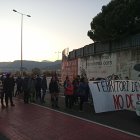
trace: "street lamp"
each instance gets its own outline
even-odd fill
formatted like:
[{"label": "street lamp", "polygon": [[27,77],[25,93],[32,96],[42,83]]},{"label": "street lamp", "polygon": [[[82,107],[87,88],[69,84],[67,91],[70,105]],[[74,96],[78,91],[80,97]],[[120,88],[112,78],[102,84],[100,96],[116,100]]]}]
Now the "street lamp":
[{"label": "street lamp", "polygon": [[13,11],[21,15],[21,67],[20,65],[21,76],[23,76],[23,68],[22,55],[22,36],[23,32],[22,34],[23,30],[22,32],[23,28],[23,16],[31,17],[32,16],[21,13],[14,9],[13,10]]}]

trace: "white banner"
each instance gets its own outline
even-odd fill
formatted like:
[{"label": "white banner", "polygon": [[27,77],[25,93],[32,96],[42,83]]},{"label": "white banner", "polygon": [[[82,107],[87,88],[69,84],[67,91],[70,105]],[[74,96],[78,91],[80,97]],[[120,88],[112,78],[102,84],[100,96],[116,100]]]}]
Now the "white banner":
[{"label": "white banner", "polygon": [[104,80],[102,81],[89,81],[89,84],[90,90],[92,94],[93,102],[95,110],[96,113],[112,111],[118,110],[127,109],[135,110],[136,102],[136,101],[140,100],[140,81],[124,80],[116,80],[108,81]]}]

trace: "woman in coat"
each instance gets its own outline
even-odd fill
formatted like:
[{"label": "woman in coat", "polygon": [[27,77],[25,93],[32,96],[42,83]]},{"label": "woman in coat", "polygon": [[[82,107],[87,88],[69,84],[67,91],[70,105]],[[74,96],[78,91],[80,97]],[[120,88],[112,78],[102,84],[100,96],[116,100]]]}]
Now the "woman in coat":
[{"label": "woman in coat", "polygon": [[54,76],[53,75],[49,84],[49,90],[51,95],[51,99],[52,107],[60,108],[58,106],[58,98],[59,88],[59,84],[57,78]]},{"label": "woman in coat", "polygon": [[73,90],[74,90],[72,82],[70,81],[68,77],[67,77],[64,83],[64,88],[65,102],[66,108],[71,108],[72,107],[73,95]]}]

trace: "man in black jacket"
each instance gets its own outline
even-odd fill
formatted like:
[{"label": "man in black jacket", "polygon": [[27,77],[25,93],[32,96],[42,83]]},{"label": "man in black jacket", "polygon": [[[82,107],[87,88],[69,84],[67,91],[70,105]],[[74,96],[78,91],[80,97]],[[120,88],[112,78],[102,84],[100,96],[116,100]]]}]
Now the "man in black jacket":
[{"label": "man in black jacket", "polygon": [[0,78],[0,92],[1,104],[2,109],[4,109],[5,108],[4,101],[3,102],[4,96],[3,86],[3,82]]},{"label": "man in black jacket", "polygon": [[8,99],[10,99],[10,102],[11,106],[15,106],[13,103],[12,97],[13,87],[14,83],[12,82],[14,82],[12,78],[9,76],[12,74],[8,73],[6,76],[5,80],[4,78],[3,88],[5,93],[5,97],[6,107],[8,107]]},{"label": "man in black jacket", "polygon": [[42,91],[41,102],[44,103],[45,103],[45,100],[44,100],[47,88],[47,82],[46,75],[43,75],[43,78],[41,84]]}]

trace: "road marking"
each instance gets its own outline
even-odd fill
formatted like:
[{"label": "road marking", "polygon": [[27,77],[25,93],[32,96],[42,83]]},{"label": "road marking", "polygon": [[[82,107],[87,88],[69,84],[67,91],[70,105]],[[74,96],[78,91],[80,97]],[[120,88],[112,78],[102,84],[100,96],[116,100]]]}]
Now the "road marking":
[{"label": "road marking", "polygon": [[[130,132],[119,129],[106,125],[93,121],[80,117],[72,115],[72,114],[67,113],[57,110],[53,109],[49,107],[43,106],[38,104],[32,103],[30,103],[30,104],[44,108],[45,108],[52,111],[60,113],[65,115],[70,116],[74,118],[80,119],[80,120],[92,123],[98,125],[108,128],[114,130],[127,134],[133,136],[140,138],[140,135],[135,134]],[[22,102],[24,101],[21,99],[17,99],[18,103],[19,102],[23,101]]]}]

